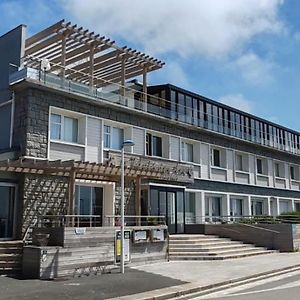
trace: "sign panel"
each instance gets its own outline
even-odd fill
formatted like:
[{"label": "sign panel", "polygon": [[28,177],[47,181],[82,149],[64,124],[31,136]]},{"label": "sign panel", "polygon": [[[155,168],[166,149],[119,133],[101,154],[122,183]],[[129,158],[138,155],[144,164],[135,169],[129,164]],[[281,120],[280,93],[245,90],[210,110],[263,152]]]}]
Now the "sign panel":
[{"label": "sign panel", "polygon": [[[120,263],[121,257],[121,231],[119,230],[118,229],[115,233],[115,261],[116,263]],[[130,231],[126,230],[125,232],[124,230],[124,262],[130,262]]]},{"label": "sign panel", "polygon": [[80,228],[75,228],[75,234],[78,235],[84,235],[86,232],[86,228],[84,227],[78,227]]},{"label": "sign panel", "polygon": [[154,242],[165,241],[165,234],[164,229],[152,229],[152,241]]},{"label": "sign panel", "polygon": [[133,233],[133,242],[136,243],[143,242],[147,242],[148,240],[148,231],[146,230],[135,230]]}]

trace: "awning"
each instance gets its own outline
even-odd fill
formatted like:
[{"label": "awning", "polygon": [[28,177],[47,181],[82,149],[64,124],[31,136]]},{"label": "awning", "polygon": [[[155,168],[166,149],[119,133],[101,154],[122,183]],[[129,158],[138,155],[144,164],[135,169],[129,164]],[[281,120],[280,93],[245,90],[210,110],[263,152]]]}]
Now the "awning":
[{"label": "awning", "polygon": [[[73,176],[78,179],[110,181],[120,181],[121,170],[120,161],[121,163],[120,155],[111,153],[107,162],[101,164],[97,163],[86,162],[70,160],[49,160],[22,158],[15,160],[6,160],[0,161],[0,171],[14,172],[19,173],[26,173],[40,175],[44,175],[65,176],[69,177]],[[126,178],[136,178],[138,177],[150,179],[154,179],[189,183],[193,181],[193,166],[170,162],[162,163],[158,161],[140,157],[130,156],[126,156],[124,172]]]},{"label": "awning", "polygon": [[[103,86],[105,82],[116,83],[135,77],[160,68],[165,64],[159,60],[125,46],[121,47],[117,46],[114,41],[89,31],[65,21],[61,20],[55,24],[41,31],[27,39],[25,45],[25,53],[24,62],[27,66],[35,68],[39,67],[42,59],[46,59],[51,64],[51,72],[56,72],[70,79],[96,86]],[[97,78],[101,78],[100,82]]]}]

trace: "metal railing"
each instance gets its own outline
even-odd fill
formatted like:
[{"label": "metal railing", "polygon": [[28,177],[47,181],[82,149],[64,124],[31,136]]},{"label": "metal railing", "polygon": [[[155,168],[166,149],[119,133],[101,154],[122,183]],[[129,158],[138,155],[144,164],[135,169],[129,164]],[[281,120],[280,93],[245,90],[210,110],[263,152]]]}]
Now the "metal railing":
[{"label": "metal railing", "polygon": [[[35,226],[38,227],[91,227],[114,226],[120,226],[121,222],[121,215],[106,215],[104,218],[100,215],[45,215],[38,217]],[[166,225],[165,216],[145,216],[125,215],[125,226],[143,226]]]},{"label": "metal railing", "polygon": [[38,218],[36,226],[39,227],[101,227],[102,225],[102,216],[100,215],[46,215],[38,217]]},{"label": "metal railing", "polygon": [[[151,226],[162,225],[166,225],[166,223],[165,216],[145,215],[125,215],[124,220],[125,226]],[[104,226],[120,226],[121,224],[121,216],[119,215],[106,215],[104,218]]]},{"label": "metal railing", "polygon": [[296,215],[282,215],[278,216],[260,215],[251,215],[229,216],[224,215],[220,216],[209,216],[207,215],[203,216],[196,215],[190,216],[185,218],[185,224],[201,224],[205,223],[210,224],[230,224],[237,223],[250,225],[255,224],[278,224],[282,223],[287,224],[300,224],[300,216]]}]

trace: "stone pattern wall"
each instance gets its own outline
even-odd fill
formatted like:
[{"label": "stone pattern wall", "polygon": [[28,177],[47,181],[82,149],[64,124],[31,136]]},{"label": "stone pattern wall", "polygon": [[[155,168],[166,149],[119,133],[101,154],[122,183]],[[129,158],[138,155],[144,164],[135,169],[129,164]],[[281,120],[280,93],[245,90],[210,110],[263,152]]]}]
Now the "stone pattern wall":
[{"label": "stone pattern wall", "polygon": [[24,234],[28,227],[33,224],[38,216],[49,214],[55,214],[60,215],[66,213],[66,206],[68,199],[68,179],[65,177],[50,176],[32,175],[29,174],[24,176],[23,201],[23,220],[22,233]]},{"label": "stone pattern wall", "polygon": [[[22,140],[26,140],[25,151],[26,155],[35,155],[38,157],[46,157],[47,153],[48,120],[49,118],[49,106],[53,106],[70,110],[94,116],[130,124],[137,126],[197,140],[252,153],[293,163],[300,164],[300,158],[298,156],[257,145],[238,140],[231,137],[221,136],[212,132],[208,132],[199,128],[192,127],[188,128],[186,126],[157,119],[153,122],[153,117],[124,110],[122,106],[113,108],[104,103],[88,101],[78,100],[75,95],[71,98],[55,92],[48,92],[34,88],[30,88],[24,91],[18,92],[16,104],[17,119],[26,109],[21,106],[27,105],[27,113],[24,120],[14,121],[19,122],[26,126],[25,131],[25,136]],[[17,133],[19,128],[24,128],[16,123]],[[16,140],[20,140],[19,136]]]}]

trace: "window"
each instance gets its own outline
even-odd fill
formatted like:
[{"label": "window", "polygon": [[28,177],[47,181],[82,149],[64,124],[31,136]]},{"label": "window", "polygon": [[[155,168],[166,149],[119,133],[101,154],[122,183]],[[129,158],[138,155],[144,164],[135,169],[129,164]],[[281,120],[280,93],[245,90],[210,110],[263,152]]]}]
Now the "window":
[{"label": "window", "polygon": [[294,165],[290,165],[290,179],[293,180],[299,180],[299,167]]},{"label": "window", "polygon": [[257,173],[259,174],[263,174],[262,159],[258,158],[257,161]]},{"label": "window", "polygon": [[50,119],[50,137],[51,139],[60,140],[76,143],[78,142],[78,119],[57,114],[51,114]]},{"label": "window", "polygon": [[[103,187],[81,186],[76,185],[75,190],[75,196],[74,211],[76,215],[95,215],[99,216],[100,220],[97,220],[93,221],[102,224],[101,218],[102,220],[103,202]],[[90,222],[91,219],[89,217],[86,221],[83,217],[81,222]]]},{"label": "window", "polygon": [[243,171],[243,156],[240,154],[236,154],[236,170]]},{"label": "window", "polygon": [[185,197],[185,223],[188,224],[192,224],[196,223],[196,200],[195,193],[191,192],[186,192]]},{"label": "window", "polygon": [[51,130],[50,128],[51,135],[51,139],[61,140],[61,131],[62,126],[61,122],[62,117],[60,115],[56,114],[51,114]]},{"label": "window", "polygon": [[183,161],[193,162],[193,144],[187,143],[188,142],[183,142],[181,143],[182,149],[181,157]]},{"label": "window", "polygon": [[211,165],[215,167],[227,168],[226,167],[226,150],[222,148],[212,148],[211,151]]},{"label": "window", "polygon": [[162,138],[158,136],[153,135],[149,133],[147,133],[146,138],[146,154],[150,156],[155,156],[162,157]]},{"label": "window", "polygon": [[236,153],[235,158],[235,168],[237,171],[241,171],[248,172],[249,170],[249,158],[248,154],[242,153]]},{"label": "window", "polygon": [[221,154],[219,149],[212,149],[212,165],[217,167],[221,167]]},{"label": "window", "polygon": [[253,216],[259,215],[263,215],[263,201],[257,200],[252,200],[251,203],[251,211]]},{"label": "window", "polygon": [[275,169],[275,177],[280,177],[280,167],[279,163],[275,163],[274,167]]},{"label": "window", "polygon": [[122,128],[112,127],[113,126],[104,125],[104,148],[107,148],[117,150],[121,150],[124,139],[124,132]]},{"label": "window", "polygon": [[284,164],[279,162],[275,162],[274,165],[274,173],[275,177],[277,177],[284,178],[285,176],[284,168]]}]

